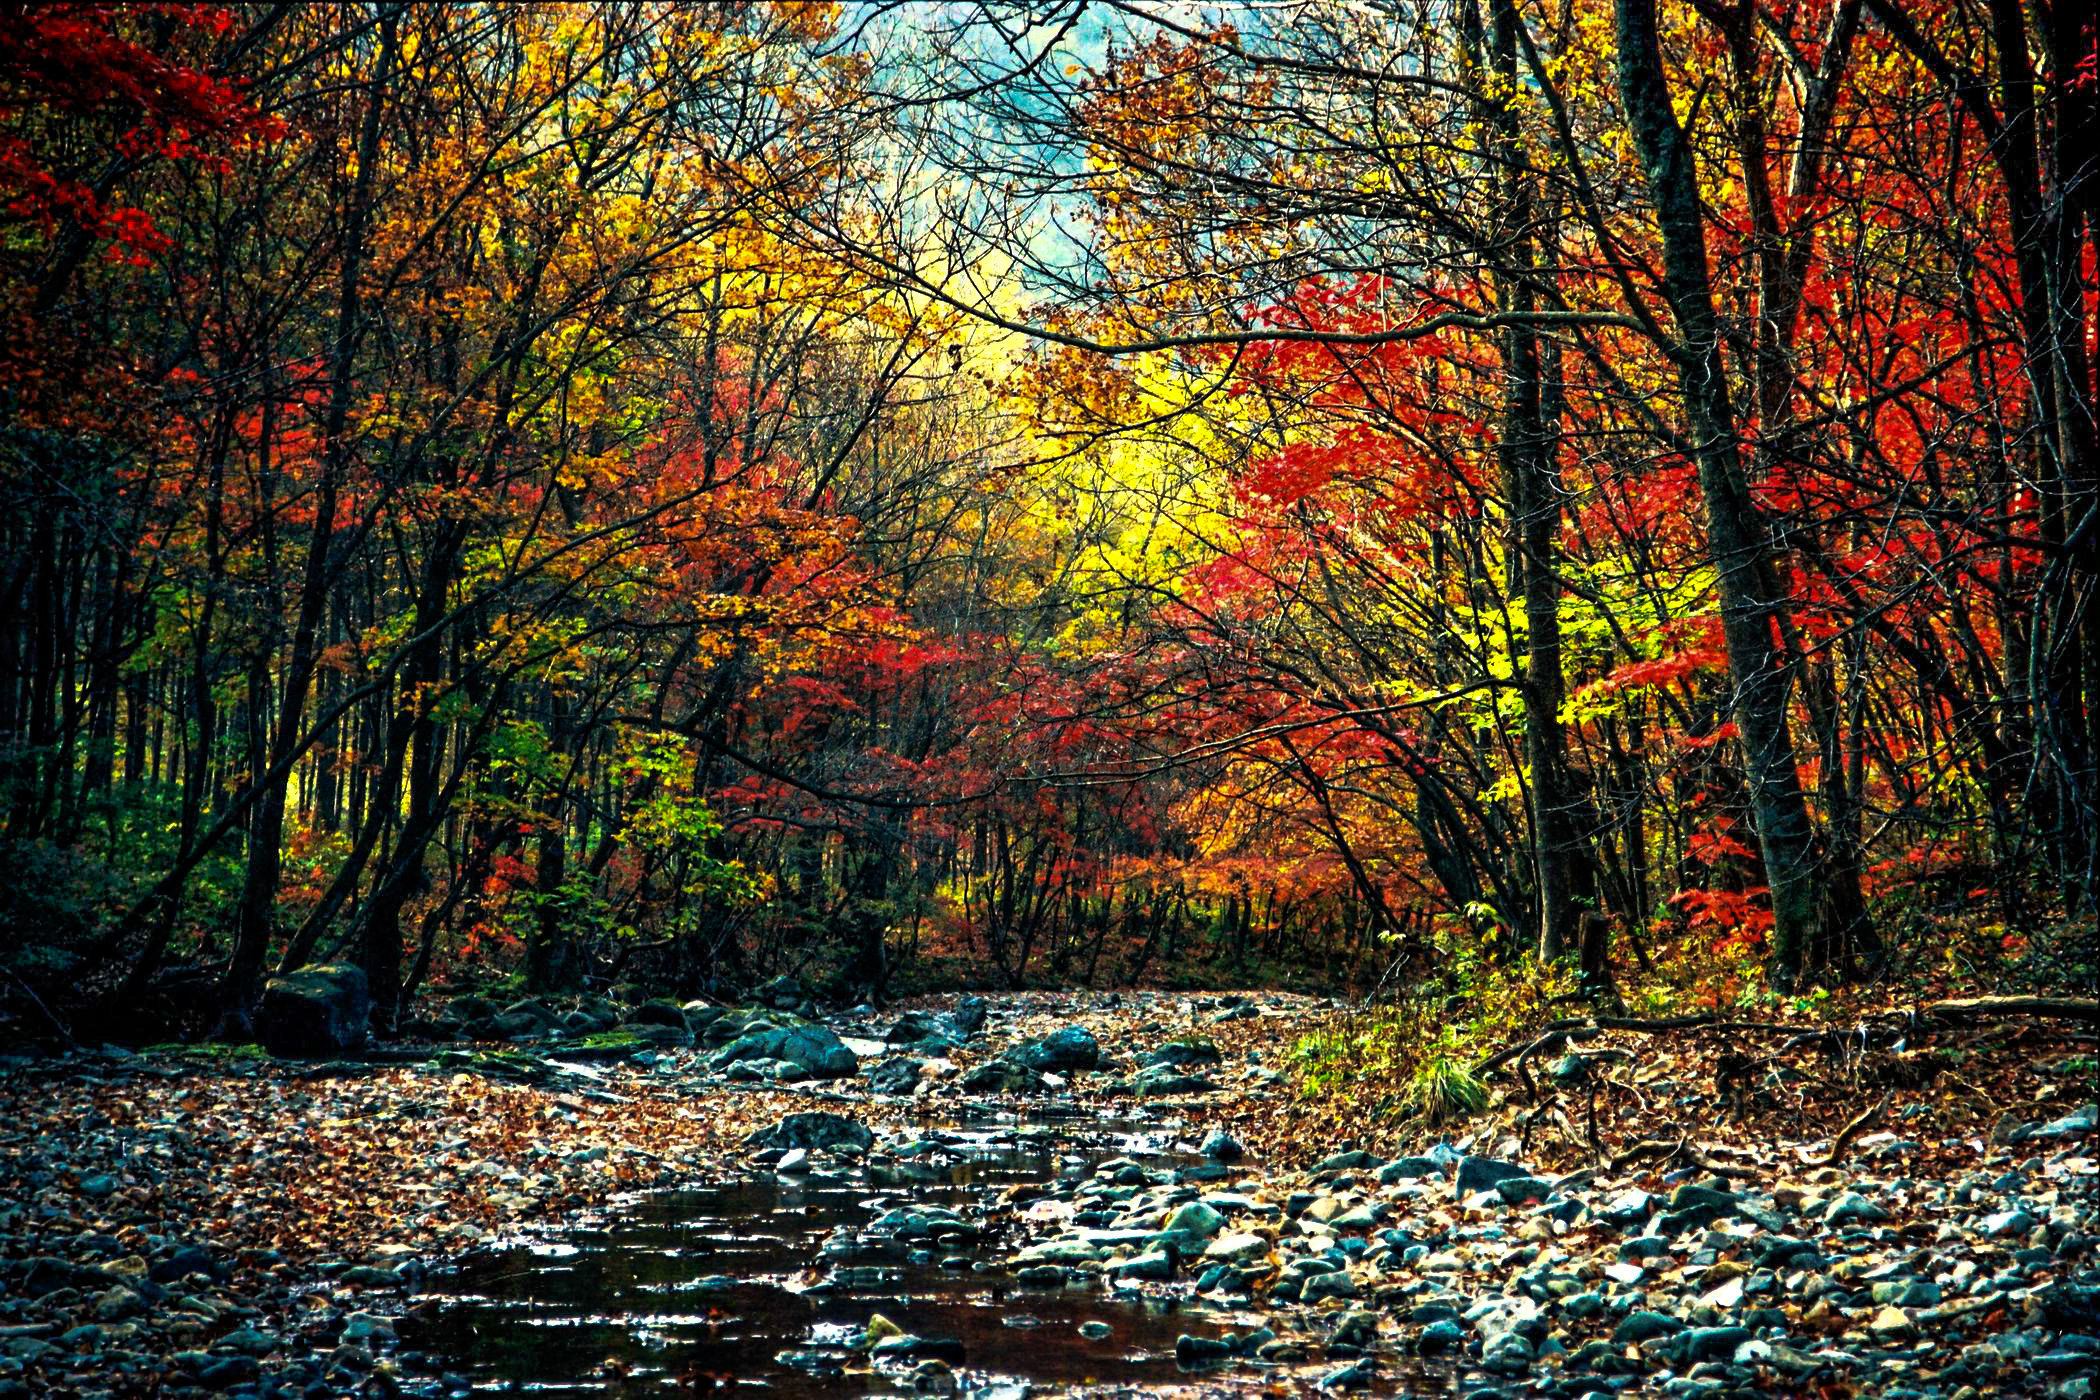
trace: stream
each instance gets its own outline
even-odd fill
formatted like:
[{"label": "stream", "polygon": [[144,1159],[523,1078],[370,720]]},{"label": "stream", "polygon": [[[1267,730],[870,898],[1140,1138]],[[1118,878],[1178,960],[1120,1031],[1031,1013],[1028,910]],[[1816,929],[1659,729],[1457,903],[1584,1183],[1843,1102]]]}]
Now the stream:
[{"label": "stream", "polygon": [[[1006,1272],[995,1219],[985,1235],[940,1224],[945,1210],[974,1223],[1001,1193],[1119,1156],[1200,1171],[1192,1160],[1168,1154],[1159,1124],[1020,1125],[925,1128],[912,1154],[834,1174],[766,1174],[700,1189],[644,1195],[608,1226],[484,1251],[418,1298],[418,1347],[455,1392],[637,1395],[758,1388],[773,1396],[823,1396],[950,1387],[928,1358],[947,1363],[965,1394],[1018,1397],[1032,1386],[1166,1387],[1191,1378],[1175,1364],[1176,1338],[1255,1326],[1255,1317],[1202,1303],[1114,1296],[1095,1289],[1022,1289]],[[873,1362],[851,1345],[877,1312],[924,1342],[918,1350]]]}]

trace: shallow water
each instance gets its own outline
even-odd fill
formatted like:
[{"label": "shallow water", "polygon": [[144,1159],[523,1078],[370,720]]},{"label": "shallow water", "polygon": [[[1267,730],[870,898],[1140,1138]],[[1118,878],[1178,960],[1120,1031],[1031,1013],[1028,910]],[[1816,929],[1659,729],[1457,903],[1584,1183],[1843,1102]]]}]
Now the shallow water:
[{"label": "shallow water", "polygon": [[[956,1349],[943,1351],[968,1391],[1017,1394],[1022,1384],[1168,1387],[1188,1378],[1174,1363],[1175,1338],[1251,1327],[1255,1318],[1199,1304],[1119,1299],[1094,1288],[1023,1289],[1000,1268],[975,1268],[1011,1252],[995,1235],[936,1243],[860,1237],[863,1228],[892,1207],[947,1207],[965,1214],[1011,1184],[1046,1181],[1062,1169],[1124,1153],[1163,1162],[1158,1139],[1094,1128],[929,1131],[944,1149],[901,1175],[879,1169],[838,1177],[764,1175],[703,1190],[648,1195],[605,1229],[575,1231],[553,1244],[522,1244],[474,1259],[440,1289],[417,1300],[425,1322],[415,1341],[437,1369],[466,1378],[479,1391],[614,1395],[755,1389],[779,1396],[861,1395],[907,1388],[911,1361],[871,1366],[847,1344],[878,1311],[917,1337],[949,1339]],[[1107,1323],[1111,1335],[1095,1340],[1078,1330],[1086,1322]]]}]

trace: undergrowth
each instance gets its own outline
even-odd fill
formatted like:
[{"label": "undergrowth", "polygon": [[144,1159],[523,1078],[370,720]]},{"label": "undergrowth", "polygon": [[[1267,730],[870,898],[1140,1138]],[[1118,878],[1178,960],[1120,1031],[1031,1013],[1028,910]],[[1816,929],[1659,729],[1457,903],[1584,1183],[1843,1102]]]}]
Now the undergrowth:
[{"label": "undergrowth", "polygon": [[1309,1098],[1348,1100],[1373,1115],[1410,1117],[1431,1128],[1462,1121],[1486,1107],[1487,1091],[1469,1068],[1518,1031],[1552,1015],[1578,997],[1578,976],[1570,965],[1541,962],[1529,952],[1513,947],[1505,929],[1493,924],[1483,931],[1453,929],[1436,937],[1433,962],[1440,972],[1434,980],[1409,986],[1388,999],[1341,1011],[1296,1042],[1293,1057],[1300,1087]]},{"label": "undergrowth", "polygon": [[1337,1011],[1294,1044],[1293,1069],[1304,1097],[1369,1119],[1406,1120],[1432,1130],[1460,1123],[1488,1107],[1488,1092],[1471,1067],[1554,1017],[1582,1014],[1593,1007],[1643,1019],[1697,1013],[1826,1025],[1847,1025],[1876,1007],[1994,990],[2084,994],[2100,964],[2100,934],[2077,922],[2043,921],[2024,934],[1987,922],[1963,923],[1893,941],[1909,955],[1889,959],[1869,977],[1841,985],[1777,992],[1765,979],[1763,950],[1750,940],[1709,938],[1679,930],[1646,946],[1641,968],[1618,966],[1619,985],[1602,999],[1584,996],[1576,970],[1568,963],[1542,963],[1495,924],[1483,929],[1457,921],[1437,933],[1428,963],[1436,974],[1371,1002]]}]

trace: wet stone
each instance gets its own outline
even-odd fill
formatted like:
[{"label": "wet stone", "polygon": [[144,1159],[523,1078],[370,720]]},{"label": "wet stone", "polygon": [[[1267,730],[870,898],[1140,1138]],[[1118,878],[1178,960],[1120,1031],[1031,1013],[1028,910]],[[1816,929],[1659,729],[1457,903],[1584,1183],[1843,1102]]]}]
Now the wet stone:
[{"label": "wet stone", "polygon": [[873,1146],[874,1134],[866,1125],[846,1116],[828,1112],[817,1111],[787,1115],[769,1127],[753,1133],[747,1140],[752,1146],[772,1148],[833,1149],[844,1147],[865,1150]]},{"label": "wet stone", "polygon": [[1837,1228],[1847,1225],[1877,1223],[1889,1219],[1888,1212],[1858,1192],[1846,1192],[1833,1199],[1824,1211],[1823,1220],[1826,1226]]},{"label": "wet stone", "polygon": [[1061,1072],[1095,1068],[1100,1062],[1100,1048],[1092,1033],[1083,1026],[1068,1025],[1038,1039],[1024,1043],[1011,1052],[1010,1059],[1031,1070]]},{"label": "wet stone", "polygon": [[1671,1335],[1684,1329],[1684,1324],[1673,1317],[1653,1311],[1644,1310],[1632,1313],[1615,1327],[1612,1334],[1612,1342],[1619,1344],[1635,1344]]},{"label": "wet stone", "polygon": [[1464,1345],[1466,1338],[1465,1329],[1455,1320],[1444,1319],[1431,1322],[1422,1329],[1415,1342],[1415,1349],[1425,1355],[1435,1355],[1458,1349]]},{"label": "wet stone", "polygon": [[1669,1254],[1671,1241],[1665,1235],[1646,1235],[1627,1239],[1618,1246],[1617,1257],[1621,1262],[1628,1263],[1660,1258]]}]

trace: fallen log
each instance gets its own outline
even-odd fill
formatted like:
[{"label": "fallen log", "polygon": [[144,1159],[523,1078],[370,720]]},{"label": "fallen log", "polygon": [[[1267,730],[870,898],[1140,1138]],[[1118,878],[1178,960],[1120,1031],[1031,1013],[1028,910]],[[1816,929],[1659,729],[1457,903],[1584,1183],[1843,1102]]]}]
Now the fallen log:
[{"label": "fallen log", "polygon": [[[1558,1019],[1547,1023],[1528,1038],[1485,1057],[1472,1068],[1478,1078],[1514,1061],[1528,1058],[1567,1041],[1611,1030],[1654,1035],[1692,1029],[1814,1037],[1848,1034],[1847,1028],[1724,1018],[1712,1013],[1662,1018],[1599,1016]],[[1936,1001],[1907,1009],[1893,1009],[1866,1017],[1865,1022],[1906,1021],[1951,1026],[2024,1018],[2074,1021],[2100,1027],[2100,1000],[2070,997],[2018,996],[1986,996]]]},{"label": "fallen log", "polygon": [[2100,1000],[2086,998],[2031,996],[1986,996],[1974,998],[1942,1000],[1917,1007],[1910,1015],[1952,1025],[2004,1019],[2025,1018],[2071,1020],[2100,1026]]}]

